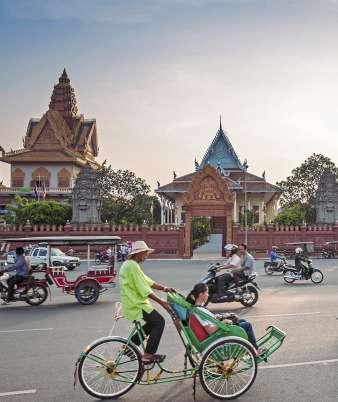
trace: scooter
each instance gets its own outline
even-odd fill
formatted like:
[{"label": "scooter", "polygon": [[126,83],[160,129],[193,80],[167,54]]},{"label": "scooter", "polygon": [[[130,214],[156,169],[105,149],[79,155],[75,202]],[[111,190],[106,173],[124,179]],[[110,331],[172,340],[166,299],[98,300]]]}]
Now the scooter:
[{"label": "scooter", "polygon": [[271,275],[276,272],[276,273],[280,273],[280,272],[284,273],[284,272],[287,267],[287,261],[285,257],[284,256],[280,258],[280,260],[275,262],[267,261],[264,262],[264,268],[265,272],[267,275]]},{"label": "scooter", "polygon": [[307,263],[308,267],[301,272],[295,267],[288,266],[286,270],[284,271],[283,278],[285,282],[290,284],[297,280],[309,280],[309,279],[315,284],[319,284],[323,281],[324,277],[323,274],[320,269],[312,267],[312,261],[311,259],[307,259],[306,263]]},{"label": "scooter", "polygon": [[[258,300],[259,295],[258,290],[261,290],[255,281],[257,274],[253,273],[239,281],[238,286],[232,281],[225,290],[225,296],[220,297],[217,293],[216,280],[216,274],[221,265],[217,263],[209,266],[207,275],[200,281],[206,284],[209,289],[209,298],[208,302],[216,303],[239,302],[246,307],[250,307],[254,305]],[[224,270],[224,274],[225,273],[230,270]]]}]

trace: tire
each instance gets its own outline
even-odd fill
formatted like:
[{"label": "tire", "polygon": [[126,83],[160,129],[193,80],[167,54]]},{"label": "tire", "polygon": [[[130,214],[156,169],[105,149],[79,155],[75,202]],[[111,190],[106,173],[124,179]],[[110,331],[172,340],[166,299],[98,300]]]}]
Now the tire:
[{"label": "tire", "polygon": [[36,306],[40,305],[46,300],[48,296],[48,292],[46,287],[38,284],[31,287],[30,287],[26,293],[26,297],[25,302],[30,305],[32,306]]},{"label": "tire", "polygon": [[[112,399],[126,394],[140,379],[143,373],[140,353],[132,343],[126,346],[127,340],[123,338],[112,338],[105,339],[95,344],[81,357],[78,368],[78,375],[80,384],[87,393],[96,398],[105,399]],[[119,374],[114,372],[118,366],[115,362],[119,357],[120,351],[125,346],[127,353],[121,357],[121,365],[124,371],[128,371],[127,377],[130,382],[119,382],[116,378]],[[105,365],[99,363],[97,358],[102,359]],[[115,385],[117,388],[121,385],[121,389],[114,389]],[[120,378],[126,381],[126,376]],[[95,360],[89,357],[95,356]],[[102,381],[100,378],[101,373]]]},{"label": "tire", "polygon": [[240,302],[243,306],[248,307],[250,307],[254,305],[258,301],[259,293],[258,295],[258,291],[255,286],[248,284],[250,285],[246,285],[242,288],[243,290],[243,297],[247,292],[247,295],[250,291],[250,297],[240,300]]},{"label": "tire", "polygon": [[83,304],[84,305],[89,305],[94,304],[97,300],[99,296],[99,285],[93,280],[84,280],[78,284],[75,288],[75,296],[79,303]]},{"label": "tire", "polygon": [[294,276],[295,274],[295,272],[291,270],[286,270],[283,275],[283,278],[285,282],[289,284],[293,283],[296,279],[295,277],[294,279],[286,276]]},{"label": "tire", "polygon": [[272,265],[266,265],[268,266],[264,266],[265,272],[267,275],[272,275],[274,271],[273,270],[271,266]]},{"label": "tire", "polygon": [[311,281],[315,284],[320,284],[323,280],[324,279],[323,274],[319,269],[314,269],[311,275]]},{"label": "tire", "polygon": [[95,259],[95,263],[96,265],[100,265],[101,263],[101,261],[99,257],[96,257]]},{"label": "tire", "polygon": [[66,266],[66,267],[68,271],[72,271],[76,268],[73,266]]},{"label": "tire", "polygon": [[54,266],[61,266],[62,265],[60,261],[53,261],[52,264]]},{"label": "tire", "polygon": [[[218,342],[209,350],[205,353],[199,367],[199,377],[203,388],[211,397],[223,400],[228,400],[236,398],[248,391],[254,382],[257,374],[257,364],[253,347],[249,344],[240,339],[223,339]],[[243,375],[244,371],[246,375]]]}]

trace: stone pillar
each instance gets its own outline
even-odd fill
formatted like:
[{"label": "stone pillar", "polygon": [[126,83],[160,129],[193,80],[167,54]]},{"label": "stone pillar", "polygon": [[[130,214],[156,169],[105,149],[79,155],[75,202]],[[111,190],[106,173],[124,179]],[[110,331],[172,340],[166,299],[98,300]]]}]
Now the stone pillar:
[{"label": "stone pillar", "polygon": [[232,232],[232,215],[231,210],[228,210],[226,213],[226,243],[232,243],[233,239]]},{"label": "stone pillar", "polygon": [[191,228],[192,221],[192,217],[191,213],[186,213],[185,216],[185,226],[184,247],[184,251],[183,258],[191,258],[191,246],[192,226]]},{"label": "stone pillar", "polygon": [[234,193],[234,197],[233,212],[233,219],[234,223],[237,223],[237,195],[235,191]]},{"label": "stone pillar", "polygon": [[165,224],[164,223],[164,205],[162,197],[160,198],[161,214],[161,225]]}]

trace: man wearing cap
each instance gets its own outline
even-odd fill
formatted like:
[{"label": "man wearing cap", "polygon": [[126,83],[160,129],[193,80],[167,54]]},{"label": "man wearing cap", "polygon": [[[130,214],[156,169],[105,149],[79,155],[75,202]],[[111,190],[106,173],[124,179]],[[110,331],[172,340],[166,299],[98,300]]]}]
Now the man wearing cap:
[{"label": "man wearing cap", "polygon": [[[144,364],[149,364],[155,361],[163,361],[166,356],[156,354],[165,325],[165,320],[153,307],[149,299],[154,300],[167,310],[171,309],[169,304],[154,294],[152,289],[160,290],[167,292],[175,292],[174,288],[169,288],[155,282],[142,271],[140,264],[145,261],[150,253],[155,250],[149,248],[144,241],[137,241],[132,244],[132,247],[127,259],[121,266],[119,274],[119,281],[120,293],[123,315],[130,320],[138,320],[142,319],[146,322],[143,328],[145,334],[149,336],[142,360]],[[132,338],[132,342],[139,346],[140,343],[137,334]]]}]

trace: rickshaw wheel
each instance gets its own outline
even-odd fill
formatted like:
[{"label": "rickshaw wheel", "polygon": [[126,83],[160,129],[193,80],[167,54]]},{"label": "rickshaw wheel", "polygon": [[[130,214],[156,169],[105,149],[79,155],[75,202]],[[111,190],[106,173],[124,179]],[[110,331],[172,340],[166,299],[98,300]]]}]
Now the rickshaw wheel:
[{"label": "rickshaw wheel", "polygon": [[318,269],[316,269],[312,272],[311,277],[311,281],[316,284],[320,284],[323,280],[323,276],[322,272]]},{"label": "rickshaw wheel", "polygon": [[86,305],[88,305],[92,304],[96,302],[99,296],[99,287],[97,283],[93,280],[84,280],[78,284],[75,288],[75,296],[79,303]]},{"label": "rickshaw wheel", "polygon": [[239,339],[223,339],[218,342],[209,350],[204,355],[200,364],[199,371],[199,375],[200,381],[205,391],[212,397],[222,400],[228,400],[236,398],[245,393],[251,387],[255,380],[257,373],[257,364],[253,347]]},{"label": "rickshaw wheel", "polygon": [[48,296],[48,292],[45,286],[36,285],[34,286],[29,288],[26,294],[26,297],[25,302],[30,305],[35,306],[37,306],[41,304],[46,300]]},{"label": "rickshaw wheel", "polygon": [[[127,340],[123,338],[105,339],[92,346],[81,359],[79,363],[78,370],[79,381],[86,392],[94,397],[102,399],[109,399],[121,396],[129,391],[140,379],[143,373],[140,353],[133,344],[127,345]],[[119,359],[118,363],[115,362]]]}]

